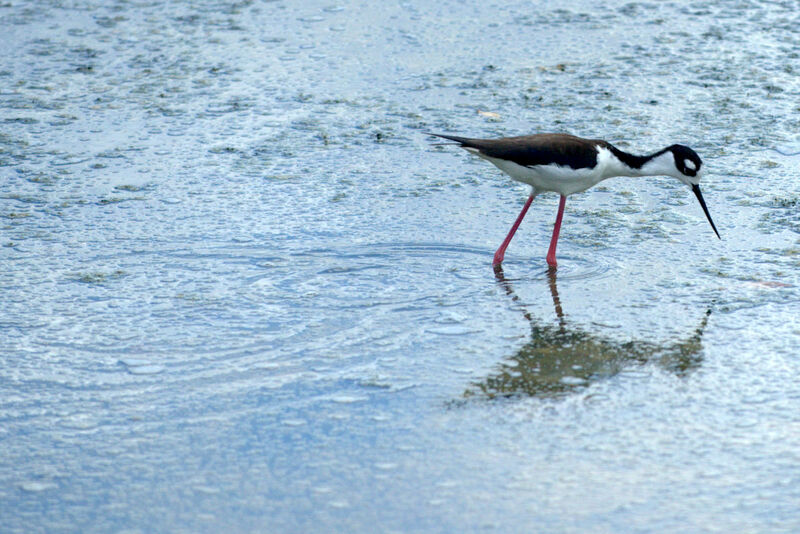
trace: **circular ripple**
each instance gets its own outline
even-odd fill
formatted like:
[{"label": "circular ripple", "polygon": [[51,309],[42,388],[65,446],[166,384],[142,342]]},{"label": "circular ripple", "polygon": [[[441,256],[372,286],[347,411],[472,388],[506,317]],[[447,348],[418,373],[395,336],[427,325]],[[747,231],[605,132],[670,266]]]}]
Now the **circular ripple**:
[{"label": "circular ripple", "polygon": [[503,265],[502,274],[509,280],[522,280],[535,281],[551,279],[554,273],[558,281],[571,281],[600,279],[609,276],[613,273],[612,264],[603,258],[597,257],[589,258],[581,256],[565,255],[558,257],[558,266],[554,270],[548,267],[543,257],[538,259],[505,261]]}]

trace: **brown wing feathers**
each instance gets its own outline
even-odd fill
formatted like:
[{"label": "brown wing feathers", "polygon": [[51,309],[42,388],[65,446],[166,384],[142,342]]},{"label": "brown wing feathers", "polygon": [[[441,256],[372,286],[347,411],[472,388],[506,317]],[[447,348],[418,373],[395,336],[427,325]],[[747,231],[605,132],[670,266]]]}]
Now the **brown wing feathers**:
[{"label": "brown wing feathers", "polygon": [[478,139],[438,134],[430,134],[435,136],[453,141],[463,147],[476,149],[484,155],[489,157],[511,161],[523,166],[530,166],[554,164],[564,166],[568,166],[574,169],[595,167],[597,160],[597,145],[603,141],[585,139],[565,134],[544,134],[496,139]]}]

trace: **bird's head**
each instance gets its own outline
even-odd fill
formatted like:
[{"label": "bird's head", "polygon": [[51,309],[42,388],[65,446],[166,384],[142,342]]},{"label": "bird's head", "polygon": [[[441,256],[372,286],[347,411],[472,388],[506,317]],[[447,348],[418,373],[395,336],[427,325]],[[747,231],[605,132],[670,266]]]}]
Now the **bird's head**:
[{"label": "bird's head", "polygon": [[702,174],[702,161],[696,152],[692,149],[683,145],[675,144],[668,147],[666,151],[671,154],[674,161],[674,170],[671,174],[686,184],[691,186],[699,184]]}]

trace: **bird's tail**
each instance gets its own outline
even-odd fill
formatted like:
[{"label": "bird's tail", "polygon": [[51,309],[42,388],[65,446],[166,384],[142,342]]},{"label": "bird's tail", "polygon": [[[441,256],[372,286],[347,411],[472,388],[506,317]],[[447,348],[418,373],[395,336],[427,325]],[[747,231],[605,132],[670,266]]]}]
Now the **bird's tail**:
[{"label": "bird's tail", "polygon": [[423,132],[429,135],[449,140],[455,143],[432,143],[436,146],[447,145],[456,145],[464,147],[472,146],[471,141],[473,141],[472,139],[463,137],[432,133],[430,132]]}]

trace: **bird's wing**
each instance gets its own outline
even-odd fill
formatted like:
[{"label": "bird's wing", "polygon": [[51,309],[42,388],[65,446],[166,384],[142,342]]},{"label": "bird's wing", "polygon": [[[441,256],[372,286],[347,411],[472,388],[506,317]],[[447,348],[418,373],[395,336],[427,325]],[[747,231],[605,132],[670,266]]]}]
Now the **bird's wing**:
[{"label": "bird's wing", "polygon": [[438,134],[430,134],[459,143],[460,147],[476,149],[482,155],[492,158],[510,161],[526,167],[554,164],[564,166],[568,166],[574,169],[595,167],[597,160],[597,146],[604,141],[585,139],[565,134],[539,134],[526,136],[495,139],[478,139]]}]

